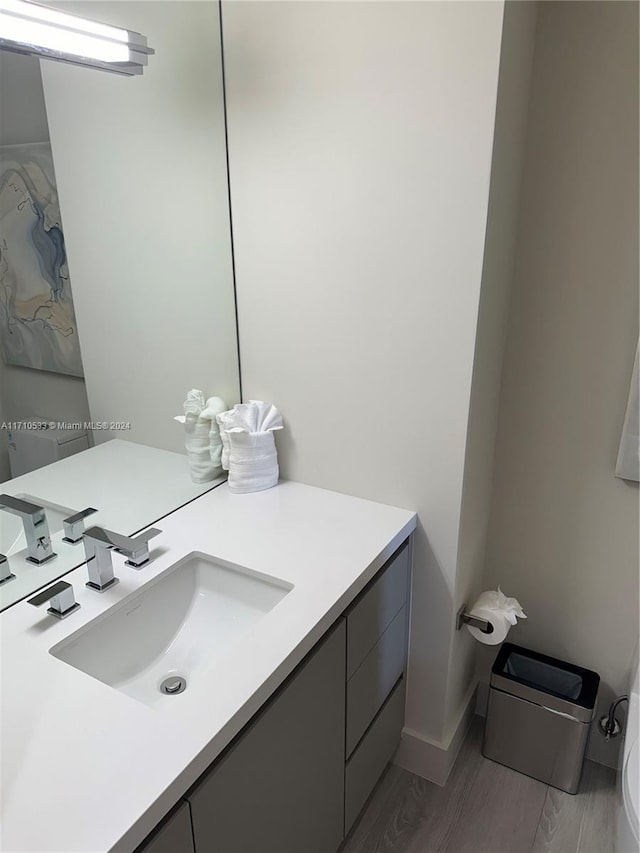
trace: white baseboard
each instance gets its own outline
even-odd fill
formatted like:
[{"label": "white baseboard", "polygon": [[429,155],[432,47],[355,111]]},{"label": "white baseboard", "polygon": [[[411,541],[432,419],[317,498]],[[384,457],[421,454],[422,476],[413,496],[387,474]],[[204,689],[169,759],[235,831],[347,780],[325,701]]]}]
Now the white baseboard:
[{"label": "white baseboard", "polygon": [[444,743],[435,742],[417,731],[404,727],[400,745],[393,760],[394,764],[439,785],[444,786],[476,712],[476,691],[474,686],[450,735]]}]

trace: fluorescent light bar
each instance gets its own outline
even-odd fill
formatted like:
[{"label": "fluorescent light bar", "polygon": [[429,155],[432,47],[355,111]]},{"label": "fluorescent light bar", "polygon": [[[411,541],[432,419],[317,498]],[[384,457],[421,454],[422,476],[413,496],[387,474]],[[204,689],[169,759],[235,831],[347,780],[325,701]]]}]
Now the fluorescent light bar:
[{"label": "fluorescent light bar", "polygon": [[121,28],[99,23],[25,0],[0,0],[0,48],[128,75],[141,74],[147,63],[147,56],[155,52],[147,46],[146,38],[137,33]]}]

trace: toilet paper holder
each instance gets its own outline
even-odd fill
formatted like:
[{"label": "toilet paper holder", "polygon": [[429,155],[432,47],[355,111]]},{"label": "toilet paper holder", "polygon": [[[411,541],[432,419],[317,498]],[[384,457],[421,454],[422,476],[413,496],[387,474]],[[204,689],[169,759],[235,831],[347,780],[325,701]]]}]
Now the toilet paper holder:
[{"label": "toilet paper holder", "polygon": [[456,629],[459,630],[465,625],[470,625],[478,629],[484,633],[489,634],[493,633],[493,627],[487,620],[481,619],[466,612],[467,607],[466,603],[462,605],[457,614]]}]

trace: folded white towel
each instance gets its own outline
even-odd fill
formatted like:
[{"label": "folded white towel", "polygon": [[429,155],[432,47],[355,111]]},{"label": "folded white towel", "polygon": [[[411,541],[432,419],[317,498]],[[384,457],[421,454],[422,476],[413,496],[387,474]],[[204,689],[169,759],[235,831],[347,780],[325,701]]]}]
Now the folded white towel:
[{"label": "folded white towel", "polygon": [[218,415],[228,409],[226,404],[220,397],[211,397],[207,399],[205,407],[200,416],[209,420],[209,450],[211,463],[217,471],[222,468],[221,458],[223,449],[223,444],[217,419]]},{"label": "folded white towel", "polygon": [[203,392],[197,389],[191,389],[183,406],[184,415],[176,416],[175,420],[183,424],[185,428],[185,445],[192,481],[196,483],[203,483],[212,480],[221,473],[220,455],[222,449],[216,414],[226,408],[224,401],[216,397],[209,398],[205,403]]},{"label": "folded white towel", "polygon": [[227,420],[232,410],[218,414],[216,417],[217,424],[219,428],[219,432],[222,445],[221,460],[221,465],[224,470],[229,470],[229,463],[230,441],[226,430]]},{"label": "folded white towel", "polygon": [[264,433],[283,428],[282,417],[276,408],[270,402],[251,400],[247,403],[236,404],[233,409],[226,413],[226,429],[230,432],[241,431],[254,434]]},{"label": "folded white towel", "polygon": [[236,493],[245,493],[258,491],[270,488],[277,484],[279,471],[273,431],[284,428],[281,415],[271,403],[252,400],[248,403],[238,404],[232,410],[219,414],[217,418],[224,447],[222,460],[223,468],[227,463],[229,472],[228,486],[230,491]]}]

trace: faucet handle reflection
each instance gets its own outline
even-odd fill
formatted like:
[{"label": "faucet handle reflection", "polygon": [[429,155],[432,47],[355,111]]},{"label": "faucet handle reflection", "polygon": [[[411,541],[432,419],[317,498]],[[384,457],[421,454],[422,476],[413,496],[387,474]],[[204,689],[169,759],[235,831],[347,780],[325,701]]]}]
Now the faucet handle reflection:
[{"label": "faucet handle reflection", "polygon": [[154,527],[146,530],[134,537],[128,537],[100,527],[95,526],[86,530],[83,534],[89,579],[86,585],[90,588],[101,592],[117,583],[118,579],[114,573],[110,551],[114,550],[128,557],[126,564],[135,568],[140,568],[150,561],[148,541],[162,532]]},{"label": "faucet handle reflection", "polygon": [[1,585],[11,580],[15,579],[15,575],[11,572],[9,563],[8,559],[4,554],[0,554],[0,585]]},{"label": "faucet handle reflection", "polygon": [[72,544],[77,544],[82,541],[84,530],[84,520],[89,516],[99,511],[91,506],[79,512],[74,514],[63,520],[64,536],[62,541]]},{"label": "faucet handle reflection", "polygon": [[56,557],[52,549],[48,524],[44,508],[36,504],[5,494],[0,494],[0,509],[18,516],[22,519],[29,556],[25,559],[29,562],[40,565]]}]

